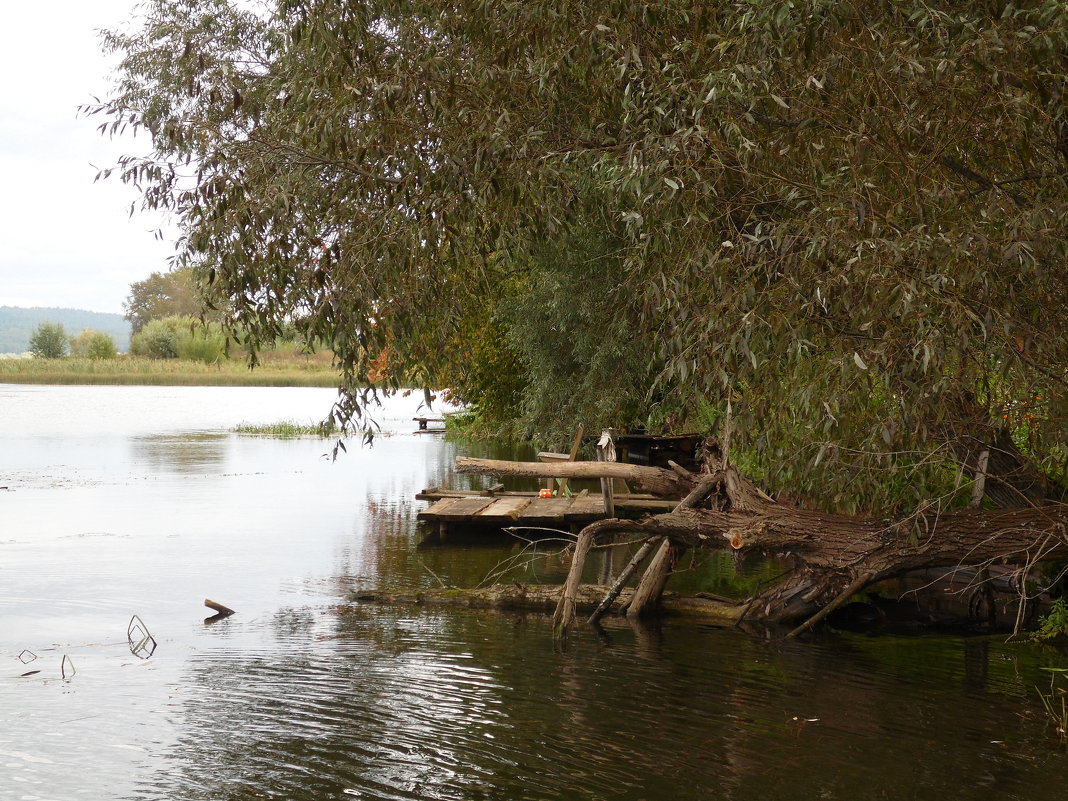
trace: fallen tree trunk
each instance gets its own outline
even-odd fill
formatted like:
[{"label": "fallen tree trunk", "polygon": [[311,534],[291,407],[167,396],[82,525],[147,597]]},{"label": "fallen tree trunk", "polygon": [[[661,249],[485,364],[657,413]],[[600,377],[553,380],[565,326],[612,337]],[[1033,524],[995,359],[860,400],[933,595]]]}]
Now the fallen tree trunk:
[{"label": "fallen tree trunk", "polygon": [[[929,510],[894,520],[853,518],[771,504],[756,512],[721,512],[699,509],[682,509],[634,523],[632,529],[647,535],[660,534],[691,547],[724,547],[797,555],[809,568],[873,573],[873,581],[891,577],[915,569],[963,564],[976,565],[997,561],[1010,564],[1029,565],[1038,561],[1068,554],[1068,505],[987,511],[970,509],[951,512]],[[597,521],[604,526],[612,521]]]},{"label": "fallen tree trunk", "polygon": [[674,471],[660,468],[614,462],[559,462],[539,463],[484,459],[469,457],[457,457],[455,465],[456,472],[501,476],[571,478],[616,478],[624,480],[642,491],[666,498],[681,498],[693,488],[693,483]]},{"label": "fallen tree trunk", "polygon": [[[615,519],[596,521],[579,534],[591,545],[608,536],[666,537],[673,545],[694,548],[727,548],[782,556],[793,562],[793,568],[784,579],[750,600],[751,614],[769,622],[798,623],[818,614],[827,605],[837,606],[871,583],[926,568],[966,565],[981,567],[997,563],[1018,565],[1024,572],[1042,560],[1068,556],[1068,505],[1050,505],[1034,508],[941,512],[934,506],[897,519],[856,518],[788,507],[754,493],[732,467],[702,479],[702,484],[716,483],[720,497],[712,499],[711,508],[688,508],[682,503],[674,511],[637,521]],[[572,575],[581,571],[581,563],[572,564]]]},{"label": "fallen tree trunk", "polygon": [[[352,596],[353,602],[364,603],[421,605],[431,607],[444,607],[552,613],[558,602],[560,587],[556,585],[525,585],[511,584],[472,589],[429,589],[416,592],[391,593],[383,591],[358,593]],[[661,599],[662,610],[668,614],[688,617],[719,625],[730,626],[738,622],[744,607],[734,600],[706,595],[687,595],[665,592]],[[582,612],[593,612],[609,588],[601,585],[585,585],[576,590],[575,607]],[[629,603],[633,591],[625,588],[619,595],[617,609]]]}]

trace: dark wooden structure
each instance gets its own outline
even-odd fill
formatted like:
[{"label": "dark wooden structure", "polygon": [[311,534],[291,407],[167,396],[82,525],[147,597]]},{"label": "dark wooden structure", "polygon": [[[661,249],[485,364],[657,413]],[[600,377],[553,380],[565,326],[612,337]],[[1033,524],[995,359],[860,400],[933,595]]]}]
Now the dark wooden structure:
[{"label": "dark wooden structure", "polygon": [[637,433],[616,433],[613,437],[618,460],[625,463],[667,468],[670,460],[693,472],[699,471],[700,467],[696,454],[698,448],[704,440],[704,436],[699,434],[688,434],[669,436],[653,435]]},{"label": "dark wooden structure", "polygon": [[437,423],[443,423],[445,418],[435,417],[413,417],[413,421],[418,423],[418,431],[444,431],[444,428],[436,429],[429,429],[427,424],[432,422]]}]

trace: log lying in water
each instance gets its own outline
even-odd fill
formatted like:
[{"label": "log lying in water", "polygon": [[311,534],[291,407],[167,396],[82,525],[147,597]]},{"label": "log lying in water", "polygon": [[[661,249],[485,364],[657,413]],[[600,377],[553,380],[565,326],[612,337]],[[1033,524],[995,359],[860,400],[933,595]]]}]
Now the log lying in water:
[{"label": "log lying in water", "polygon": [[484,459],[469,457],[457,457],[455,466],[456,472],[501,476],[558,478],[619,478],[642,491],[666,498],[682,498],[692,489],[693,483],[678,473],[667,469],[614,462],[557,462],[539,463]]},{"label": "log lying in water", "polygon": [[[430,589],[412,593],[368,592],[354,594],[351,600],[363,603],[409,604],[431,606],[524,611],[551,614],[559,601],[560,587],[556,585],[523,585],[511,584],[472,589]],[[705,622],[727,626],[735,624],[741,617],[743,606],[735,601],[703,594],[698,596],[665,592],[661,600],[661,608],[665,613],[693,618]],[[575,604],[578,611],[593,612],[610,588],[596,585],[582,585],[576,591]],[[617,609],[629,602],[632,590],[626,589],[619,595]]]}]

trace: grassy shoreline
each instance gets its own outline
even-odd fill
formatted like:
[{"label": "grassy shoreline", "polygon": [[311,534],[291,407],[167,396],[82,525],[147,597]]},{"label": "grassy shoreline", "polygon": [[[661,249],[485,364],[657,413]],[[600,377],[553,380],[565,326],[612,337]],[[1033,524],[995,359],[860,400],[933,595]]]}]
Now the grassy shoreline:
[{"label": "grassy shoreline", "polygon": [[256,368],[251,370],[242,359],[224,360],[211,364],[188,360],[170,359],[164,360],[125,356],[115,359],[96,360],[77,358],[47,359],[0,359],[0,383],[51,384],[196,386],[222,386],[337,387],[339,383],[338,373],[320,353],[313,356],[267,354]]}]

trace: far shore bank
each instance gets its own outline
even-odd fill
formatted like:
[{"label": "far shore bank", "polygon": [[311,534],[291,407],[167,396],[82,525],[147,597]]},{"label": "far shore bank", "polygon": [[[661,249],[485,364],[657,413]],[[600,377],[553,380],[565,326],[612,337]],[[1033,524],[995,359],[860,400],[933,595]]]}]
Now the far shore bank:
[{"label": "far shore bank", "polygon": [[328,354],[264,354],[259,365],[251,369],[242,358],[223,360],[209,364],[197,361],[176,359],[164,360],[125,356],[114,359],[88,359],[78,358],[44,359],[34,358],[0,359],[0,383],[49,384],[198,386],[262,386],[337,387],[340,376],[330,363]]}]

